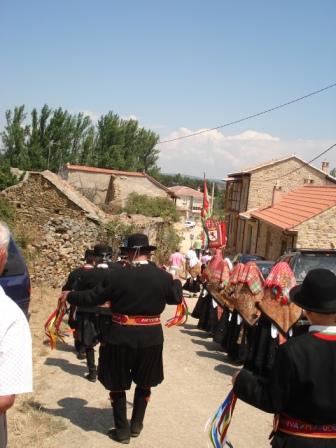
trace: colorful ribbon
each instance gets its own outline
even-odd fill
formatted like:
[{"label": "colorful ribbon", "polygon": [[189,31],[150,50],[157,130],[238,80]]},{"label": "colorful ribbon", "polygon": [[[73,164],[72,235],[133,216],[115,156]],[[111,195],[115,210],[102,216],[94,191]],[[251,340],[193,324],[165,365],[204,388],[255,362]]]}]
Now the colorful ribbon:
[{"label": "colorful ribbon", "polygon": [[212,448],[223,448],[227,443],[227,432],[231,421],[237,398],[232,389],[224,401],[219,407],[215,413],[213,417],[208,420],[205,430],[208,432]]},{"label": "colorful ribbon", "polygon": [[48,338],[50,343],[51,349],[55,348],[58,340],[64,342],[63,336],[60,331],[60,327],[64,316],[66,314],[67,310],[66,302],[62,302],[59,298],[57,307],[51,314],[48,318],[44,325],[45,333]]},{"label": "colorful ribbon", "polygon": [[176,308],[175,316],[172,318],[168,319],[168,320],[165,324],[166,327],[169,328],[176,325],[181,325],[187,322],[189,313],[188,307],[186,302],[184,298],[183,297],[181,304],[178,304]]}]

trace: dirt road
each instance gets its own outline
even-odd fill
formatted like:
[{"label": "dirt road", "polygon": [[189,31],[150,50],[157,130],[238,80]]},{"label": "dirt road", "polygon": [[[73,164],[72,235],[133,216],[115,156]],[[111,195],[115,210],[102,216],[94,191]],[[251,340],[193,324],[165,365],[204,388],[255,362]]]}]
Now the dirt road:
[{"label": "dirt road", "polygon": [[[94,384],[88,382],[84,377],[86,371],[85,362],[77,360],[73,351],[71,337],[67,337],[68,344],[60,344],[57,350],[51,351],[43,344],[41,327],[46,309],[50,311],[55,301],[56,293],[49,290],[35,294],[31,323],[35,342],[35,392],[29,403],[25,403],[22,409],[17,409],[10,417],[11,447],[17,448],[25,446],[37,448],[87,448],[121,446],[107,437],[106,432],[113,424],[112,413],[108,399],[108,394],[98,382]],[[165,347],[164,352],[165,382],[153,390],[141,438],[131,440],[131,446],[138,448],[200,448],[208,446],[204,426],[208,418],[212,414],[231,388],[231,375],[238,369],[228,363],[224,354],[218,351],[218,346],[206,338],[206,334],[196,328],[196,321],[191,317],[185,327],[165,329]],[[268,447],[267,437],[271,429],[271,417],[238,401],[231,428],[229,437],[235,448],[259,448]],[[174,312],[174,307],[167,307],[162,320],[168,319]],[[129,403],[129,415],[131,411],[132,392],[127,395]],[[191,310],[196,299],[188,299]],[[23,415],[26,423],[22,424]]]}]

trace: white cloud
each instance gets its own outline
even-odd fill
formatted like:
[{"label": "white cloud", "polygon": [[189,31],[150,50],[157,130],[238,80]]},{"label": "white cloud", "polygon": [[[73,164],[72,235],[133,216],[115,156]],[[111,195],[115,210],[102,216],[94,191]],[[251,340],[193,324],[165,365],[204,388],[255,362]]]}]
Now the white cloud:
[{"label": "white cloud", "polygon": [[124,120],[131,120],[138,121],[138,118],[134,115],[132,114],[128,116],[122,116],[121,118]]},{"label": "white cloud", "polygon": [[[265,161],[283,157],[294,153],[308,162],[315,156],[336,142],[329,140],[310,140],[301,138],[290,140],[285,140],[273,135],[252,130],[247,130],[238,134],[225,135],[217,129],[208,133],[204,133],[193,137],[159,145],[160,153],[159,163],[163,172],[177,172],[194,175],[201,175],[205,171],[208,177],[225,178],[230,172]],[[336,167],[336,148],[322,158],[317,160],[314,164],[320,168],[322,159],[330,161],[331,168]],[[168,140],[203,130],[193,130],[182,128],[161,139]]]}]

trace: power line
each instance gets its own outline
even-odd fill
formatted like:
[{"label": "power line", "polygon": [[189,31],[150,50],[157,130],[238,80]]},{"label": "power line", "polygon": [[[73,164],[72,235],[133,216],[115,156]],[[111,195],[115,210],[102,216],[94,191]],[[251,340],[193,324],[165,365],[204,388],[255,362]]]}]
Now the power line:
[{"label": "power line", "polygon": [[178,137],[171,139],[160,141],[156,144],[163,144],[180,140],[188,138],[213,131],[219,129],[226,127],[246,121],[250,119],[258,117],[268,113],[285,107],[292,104],[296,103],[305,99],[323,92],[332,88],[336,86],[336,82],[332,84],[312,92],[300,97],[294,99],[281,104],[251,115],[244,117],[240,119],[236,120],[211,128],[200,131],[183,136]]},{"label": "power line", "polygon": [[280,176],[275,176],[277,177],[263,179],[264,181],[268,181],[277,180],[287,176],[291,174],[300,170],[309,165],[313,162],[319,158],[324,155],[332,149],[336,147],[336,143],[335,143],[309,161],[304,163],[303,165],[299,167],[294,169],[291,171]]}]

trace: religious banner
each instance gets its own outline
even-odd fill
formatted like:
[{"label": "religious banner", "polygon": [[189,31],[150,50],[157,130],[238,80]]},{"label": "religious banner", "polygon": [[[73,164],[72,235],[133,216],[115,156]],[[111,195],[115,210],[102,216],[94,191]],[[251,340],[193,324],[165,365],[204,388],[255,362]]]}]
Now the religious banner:
[{"label": "religious banner", "polygon": [[227,246],[226,245],[226,226],[225,222],[217,220],[210,218],[205,221],[205,230],[207,235],[208,243],[208,247],[213,249]]}]

